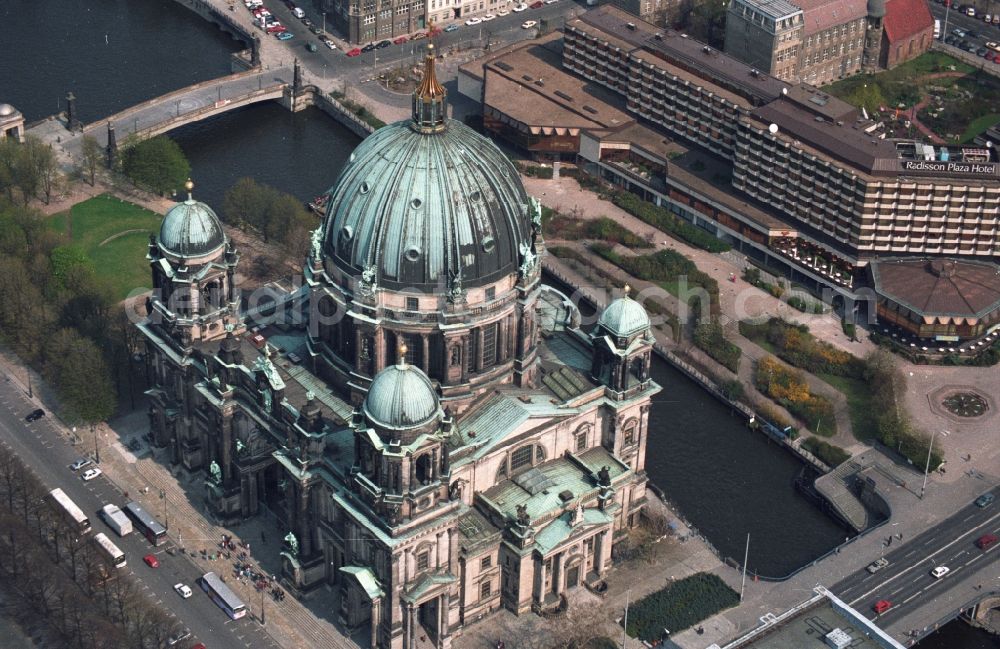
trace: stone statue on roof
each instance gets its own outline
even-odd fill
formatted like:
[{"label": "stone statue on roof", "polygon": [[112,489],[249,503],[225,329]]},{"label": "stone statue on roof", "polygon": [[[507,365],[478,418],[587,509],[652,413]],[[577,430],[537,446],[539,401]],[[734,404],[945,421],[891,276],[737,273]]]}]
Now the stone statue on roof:
[{"label": "stone statue on roof", "polygon": [[212,482],[216,485],[221,485],[222,481],[222,474],[221,469],[218,463],[213,460],[210,464],[209,468],[210,478]]},{"label": "stone statue on roof", "polygon": [[367,299],[371,299],[375,297],[377,286],[377,270],[375,265],[370,265],[363,270],[360,278],[357,283],[357,291],[360,296]]},{"label": "stone statue on roof", "polygon": [[521,504],[516,506],[516,524],[523,529],[528,528],[531,522],[531,518],[527,510],[527,505]]},{"label": "stone statue on roof", "polygon": [[534,272],[536,267],[537,257],[532,249],[532,245],[526,242],[522,242],[520,245],[520,250],[522,262],[519,269],[521,277],[524,278],[530,277]]},{"label": "stone statue on roof", "polygon": [[289,552],[291,555],[297,557],[299,550],[299,544],[296,537],[293,532],[289,532],[284,538],[284,542],[285,542]]},{"label": "stone statue on roof", "polygon": [[598,485],[603,487],[607,487],[611,486],[610,467],[606,465],[599,470],[598,475]]},{"label": "stone statue on roof", "polygon": [[322,225],[321,225],[311,233],[311,256],[314,261],[318,261],[321,259],[322,235]]}]

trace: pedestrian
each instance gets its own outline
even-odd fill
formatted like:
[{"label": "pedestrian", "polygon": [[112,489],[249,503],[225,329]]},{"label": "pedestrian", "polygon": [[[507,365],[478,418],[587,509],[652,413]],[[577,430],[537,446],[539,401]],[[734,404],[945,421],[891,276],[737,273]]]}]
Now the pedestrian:
[{"label": "pedestrian", "polygon": [[901,541],[903,537],[902,533],[898,533],[897,535],[897,539]]}]

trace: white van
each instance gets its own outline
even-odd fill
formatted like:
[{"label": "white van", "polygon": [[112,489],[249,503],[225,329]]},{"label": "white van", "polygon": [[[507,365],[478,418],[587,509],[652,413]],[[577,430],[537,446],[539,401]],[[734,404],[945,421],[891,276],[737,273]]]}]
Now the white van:
[{"label": "white van", "polygon": [[938,19],[934,19],[934,30],[933,35],[934,39],[941,39],[941,21]]},{"label": "white van", "polygon": [[301,19],[305,17],[305,13],[304,10],[298,7],[295,7],[292,9],[292,13],[296,18]]},{"label": "white van", "polygon": [[975,17],[976,13],[976,11],[974,7],[968,7],[966,10],[966,15],[970,16],[971,17]]}]

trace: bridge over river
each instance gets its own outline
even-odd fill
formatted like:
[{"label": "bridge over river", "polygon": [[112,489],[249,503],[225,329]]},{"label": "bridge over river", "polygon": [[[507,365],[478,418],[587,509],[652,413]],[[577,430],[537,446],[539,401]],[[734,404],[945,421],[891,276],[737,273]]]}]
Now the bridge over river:
[{"label": "bridge over river", "polygon": [[32,126],[28,131],[61,148],[72,159],[79,159],[84,135],[93,136],[103,148],[108,144],[109,125],[114,127],[116,143],[120,144],[125,138],[134,135],[144,139],[168,132],[176,128],[258,102],[277,100],[291,108],[294,70],[291,66],[275,69],[245,71],[186,87],[136,105],[108,117],[68,130],[59,120],[48,120]]}]

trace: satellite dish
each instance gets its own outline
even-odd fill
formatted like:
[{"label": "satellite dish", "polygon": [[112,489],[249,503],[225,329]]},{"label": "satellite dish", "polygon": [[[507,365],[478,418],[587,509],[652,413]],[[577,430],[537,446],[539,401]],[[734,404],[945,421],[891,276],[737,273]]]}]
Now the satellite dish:
[{"label": "satellite dish", "polygon": [[774,123],[771,123],[768,128],[769,131],[772,135],[777,134],[778,130],[778,125]]},{"label": "satellite dish", "polygon": [[787,87],[783,87],[782,89],[782,93],[783,95],[787,95],[788,93],[788,89]]},{"label": "satellite dish", "polygon": [[988,148],[992,148],[994,147],[994,143],[991,141],[987,141],[986,143],[986,147]]}]

